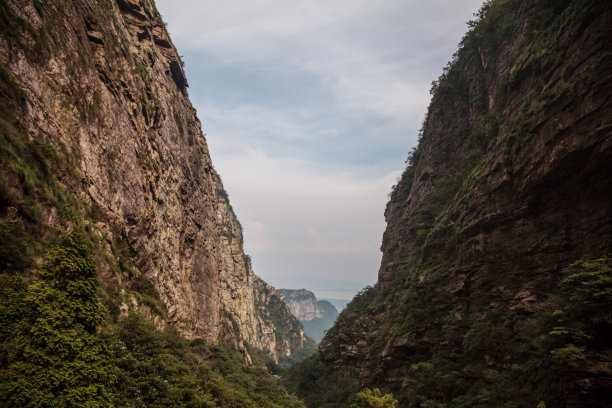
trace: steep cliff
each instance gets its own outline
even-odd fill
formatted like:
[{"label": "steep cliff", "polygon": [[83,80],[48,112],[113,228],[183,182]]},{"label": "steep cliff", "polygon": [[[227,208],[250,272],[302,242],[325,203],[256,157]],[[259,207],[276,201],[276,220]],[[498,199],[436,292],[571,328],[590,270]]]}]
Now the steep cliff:
[{"label": "steep cliff", "polygon": [[485,3],[440,79],[433,84],[431,101],[417,148],[408,156],[408,166],[391,195],[385,214],[387,225],[382,244],[383,256],[376,286],[364,289],[345,309],[319,346],[319,356],[304,363],[293,380],[311,406],[346,406],[350,396],[364,386],[379,386],[399,396],[402,407],[454,407],[497,406],[522,407],[609,406],[612,387],[611,331],[612,227],[612,41],[612,7],[608,2],[501,0]]},{"label": "steep cliff", "polygon": [[283,295],[288,306],[292,314],[299,319],[303,325],[305,333],[319,343],[326,332],[333,324],[338,314],[337,308],[328,301],[324,300],[318,300],[313,293],[305,289],[300,289],[296,290],[290,289],[278,289]]},{"label": "steep cliff", "polygon": [[169,322],[190,339],[201,338],[210,343],[222,343],[240,349],[248,362],[259,349],[276,361],[294,358],[302,353],[307,340],[298,321],[291,315],[280,294],[253,274],[252,267],[242,248],[242,232],[212,162],[194,109],[189,101],[182,62],[170,40],[161,18],[151,0],[0,1],[0,70],[2,82],[2,135],[1,192],[2,272],[29,271],[39,263],[43,248],[53,241],[58,227],[84,229],[94,242],[98,269],[107,293],[106,304],[115,318],[133,308],[149,316],[160,329]]},{"label": "steep cliff", "polygon": [[323,317],[322,311],[319,307],[318,302],[313,292],[303,289],[294,290],[292,289],[278,289],[283,295],[288,306],[293,315],[300,320],[310,320]]}]

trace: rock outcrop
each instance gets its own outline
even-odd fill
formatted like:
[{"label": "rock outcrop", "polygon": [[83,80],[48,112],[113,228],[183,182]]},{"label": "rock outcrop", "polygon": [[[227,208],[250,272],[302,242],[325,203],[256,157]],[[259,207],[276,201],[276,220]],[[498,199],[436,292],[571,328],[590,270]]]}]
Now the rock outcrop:
[{"label": "rock outcrop", "polygon": [[334,305],[325,300],[318,300],[313,293],[305,289],[300,289],[296,290],[290,289],[278,289],[282,294],[292,314],[300,320],[304,327],[305,333],[319,343],[326,332],[333,324],[338,314],[338,312]]},{"label": "rock outcrop", "polygon": [[[394,392],[403,407],[545,406],[609,406],[612,386],[609,333],[612,321],[595,311],[612,308],[607,280],[611,278],[612,228],[612,61],[610,52],[612,5],[594,1],[509,1],[487,2],[454,57],[432,89],[433,96],[417,147],[408,158],[408,167],[392,193],[385,213],[387,225],[382,244],[383,256],[376,286],[362,290],[343,312],[320,344],[316,384],[300,384],[310,406],[329,404],[342,407],[362,386],[377,386]],[[312,361],[304,367],[306,377],[313,366]]]},{"label": "rock outcrop", "polygon": [[160,327],[168,323],[177,326],[188,337],[229,344],[242,350],[248,361],[252,350],[262,350],[277,361],[300,354],[307,340],[299,323],[291,315],[280,294],[253,274],[252,267],[242,248],[242,232],[217,173],[213,167],[199,121],[187,95],[188,85],[181,61],[152,0],[62,0],[50,2],[11,0],[0,4],[2,15],[0,38],[0,60],[3,83],[3,123],[7,149],[25,145],[36,154],[51,157],[54,164],[47,175],[53,188],[28,184],[27,175],[18,165],[18,154],[2,153],[2,219],[23,224],[27,233],[43,241],[59,227],[71,228],[78,225],[100,236],[99,269],[108,292],[113,294],[109,307],[122,314],[132,307],[147,313]]},{"label": "rock outcrop", "polygon": [[323,318],[323,313],[319,307],[318,302],[313,292],[303,289],[294,290],[292,289],[278,289],[283,295],[288,306],[292,314],[300,320],[304,320],[308,321],[317,318]]}]

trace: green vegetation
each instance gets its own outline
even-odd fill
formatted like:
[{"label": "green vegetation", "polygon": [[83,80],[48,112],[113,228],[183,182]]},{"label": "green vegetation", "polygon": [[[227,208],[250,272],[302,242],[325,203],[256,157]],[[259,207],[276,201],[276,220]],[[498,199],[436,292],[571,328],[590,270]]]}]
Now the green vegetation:
[{"label": "green vegetation", "polygon": [[0,342],[1,348],[0,393],[2,406],[13,407],[53,406],[130,407],[303,407],[302,403],[294,396],[290,396],[278,382],[264,369],[245,365],[242,354],[219,346],[208,346],[202,340],[188,341],[171,326],[161,333],[145,317],[132,312],[114,324],[109,323],[108,315],[101,302],[101,289],[91,251],[80,234],[72,233],[64,237],[59,245],[50,250],[46,261],[40,268],[36,279],[29,281],[20,276],[3,274],[0,283]]},{"label": "green vegetation", "polygon": [[605,363],[612,363],[612,353],[607,338],[612,329],[612,253],[596,259],[585,259],[574,262],[563,270],[558,292],[550,297],[548,301],[542,308],[542,319],[552,328],[547,334],[552,338],[546,346],[550,353],[553,362],[561,373],[570,373],[573,369],[588,370],[589,362],[598,361]]},{"label": "green vegetation", "polygon": [[357,393],[355,399],[356,402],[350,408],[394,408],[398,407],[398,401],[394,398],[392,394],[388,394],[382,395],[381,391],[377,388],[370,390],[369,388],[365,388],[365,389]]},{"label": "green vegetation", "polygon": [[5,346],[7,363],[0,379],[0,397],[4,407],[36,407],[41,406],[72,407],[76,406],[107,407],[110,403],[109,389],[115,378],[115,372],[109,361],[109,354],[107,346],[100,335],[100,328],[105,319],[105,313],[99,302],[97,272],[89,251],[78,234],[72,234],[64,238],[61,244],[49,253],[47,260],[39,270],[39,280],[27,284],[17,276],[11,279],[2,298],[3,303],[1,319],[3,324],[2,342]]},{"label": "green vegetation", "polygon": [[169,327],[161,334],[150,321],[138,314],[131,313],[117,324],[109,337],[111,341],[113,353],[113,362],[118,369],[118,378],[111,390],[113,398],[113,406],[122,407],[303,407],[302,403],[295,397],[287,394],[274,378],[261,368],[246,366],[240,353],[218,346],[208,346],[201,340],[187,341],[174,328]]},{"label": "green vegetation", "polygon": [[347,367],[346,370],[336,370],[323,364],[320,360],[319,353],[316,353],[297,364],[296,364],[284,370],[283,375],[283,382],[289,392],[306,396],[305,400],[308,406],[324,408],[349,408],[355,397],[356,390],[360,389],[359,379],[361,375],[359,368],[355,367]]}]

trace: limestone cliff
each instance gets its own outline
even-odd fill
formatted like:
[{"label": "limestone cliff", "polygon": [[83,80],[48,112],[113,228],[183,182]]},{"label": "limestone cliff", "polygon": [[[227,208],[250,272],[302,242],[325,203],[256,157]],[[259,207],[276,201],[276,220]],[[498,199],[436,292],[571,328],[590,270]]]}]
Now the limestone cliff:
[{"label": "limestone cliff", "polygon": [[[385,214],[387,225],[382,244],[383,256],[376,286],[364,289],[346,308],[320,345],[318,362],[309,361],[295,380],[310,406],[347,406],[351,396],[363,386],[377,386],[396,393],[403,407],[545,406],[550,407],[609,406],[612,384],[610,293],[612,238],[612,57],[612,8],[609,3],[593,1],[557,1],[501,0],[486,3],[441,78],[433,84],[431,101],[417,148],[409,155],[408,166],[391,195]],[[304,380],[315,371],[317,379],[313,385]]]},{"label": "limestone cliff", "polygon": [[326,300],[318,300],[313,293],[305,289],[294,290],[292,289],[278,289],[283,295],[288,306],[292,314],[300,320],[304,327],[305,333],[316,341],[320,342],[324,334],[333,324],[338,314],[337,308]]},{"label": "limestone cliff", "polygon": [[294,290],[288,289],[282,289],[278,290],[284,295],[285,300],[293,315],[297,317],[300,320],[311,320],[317,318],[322,318],[323,314],[318,305],[317,299],[313,293],[305,289]]},{"label": "limestone cliff", "polygon": [[[301,327],[274,289],[256,277],[242,248],[242,231],[211,161],[198,118],[188,98],[184,68],[152,0],[61,0],[57,1],[15,0],[1,2],[0,53],[3,119],[2,206],[3,228],[23,231],[24,240],[42,241],[50,239],[57,227],[71,228],[78,225],[100,237],[98,263],[109,298],[110,312],[121,313],[132,307],[147,313],[160,327],[169,322],[191,338],[204,338],[208,343],[222,342],[239,348],[249,361],[253,350],[262,350],[275,360],[293,357],[302,351],[306,340]],[[34,157],[33,163],[53,163],[44,170],[45,184],[32,177],[40,169],[25,161],[23,154]]]}]

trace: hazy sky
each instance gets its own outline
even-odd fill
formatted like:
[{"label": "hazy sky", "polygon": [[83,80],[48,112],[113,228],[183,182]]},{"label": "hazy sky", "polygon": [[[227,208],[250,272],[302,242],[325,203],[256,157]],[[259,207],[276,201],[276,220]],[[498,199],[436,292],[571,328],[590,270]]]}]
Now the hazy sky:
[{"label": "hazy sky", "polygon": [[157,6],[185,63],[190,97],[202,122],[215,168],[221,175],[232,204],[244,228],[245,251],[251,255],[255,273],[277,288],[307,288],[320,297],[349,298],[365,285],[375,283],[381,256],[380,245],[385,225],[384,210],[390,189],[402,171],[408,151],[414,146],[429,100],[430,83],[438,77],[467,28],[466,24],[483,0],[180,0],[156,0]]}]

